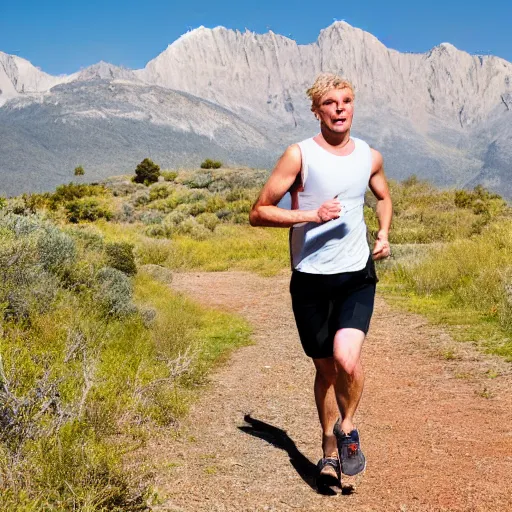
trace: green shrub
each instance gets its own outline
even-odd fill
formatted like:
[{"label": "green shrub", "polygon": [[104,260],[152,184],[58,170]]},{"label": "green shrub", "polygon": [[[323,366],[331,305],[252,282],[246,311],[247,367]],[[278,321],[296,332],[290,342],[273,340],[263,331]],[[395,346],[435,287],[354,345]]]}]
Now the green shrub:
[{"label": "green shrub", "polygon": [[79,165],[74,170],[74,175],[77,176],[83,176],[85,173],[83,166]]},{"label": "green shrub", "polygon": [[133,181],[137,183],[142,183],[146,185],[157,182],[160,175],[160,167],[151,160],[146,158],[136,166],[135,175]]},{"label": "green shrub", "polygon": [[141,244],[137,246],[136,253],[137,260],[140,265],[146,265],[151,264],[156,265],[160,265],[164,264],[171,254],[171,248],[169,242],[165,240],[146,240]]},{"label": "green shrub", "polygon": [[213,175],[209,172],[197,172],[186,179],[183,183],[190,188],[195,189],[206,189],[213,181]]},{"label": "green shrub", "polygon": [[104,267],[97,272],[96,277],[97,286],[95,292],[95,299],[107,316],[121,317],[136,313],[136,308],[132,301],[132,285],[130,280],[124,272],[110,267]]},{"label": "green shrub", "polygon": [[105,206],[99,203],[96,199],[90,198],[85,198],[67,202],[65,206],[69,222],[76,223],[83,221],[94,221],[101,218],[108,220],[112,219],[112,212]]},{"label": "green shrub", "polygon": [[29,215],[27,216],[14,214],[9,212],[3,213],[0,217],[0,226],[5,228],[13,233],[18,237],[23,237],[40,229],[43,223],[39,217],[35,215]]},{"label": "green shrub", "polygon": [[170,198],[162,199],[157,199],[148,204],[148,209],[152,210],[156,210],[159,212],[166,213],[170,211],[175,207],[174,198],[171,196]]},{"label": "green shrub", "polygon": [[26,205],[26,209],[32,213],[36,213],[38,211],[42,209],[49,208],[51,205],[51,194],[47,192],[48,193],[36,194],[23,194],[22,197]]},{"label": "green shrub", "polygon": [[113,196],[118,197],[124,197],[136,193],[144,185],[135,183],[131,181],[115,181],[113,182],[107,182],[106,187],[112,192]]},{"label": "green shrub", "polygon": [[37,242],[37,247],[39,260],[44,269],[56,273],[60,273],[69,265],[74,262],[76,255],[76,246],[74,240],[68,235],[60,230],[56,227],[48,225],[40,235]]},{"label": "green shrub", "polygon": [[159,199],[164,199],[168,197],[171,193],[172,191],[170,187],[164,184],[156,184],[150,187],[150,193],[149,198],[150,202]]},{"label": "green shrub", "polygon": [[144,224],[147,225],[156,224],[160,224],[163,222],[164,216],[163,214],[157,211],[142,211],[138,216],[138,220]]},{"label": "green shrub", "polygon": [[247,214],[243,213],[236,213],[231,217],[231,221],[235,224],[249,224],[249,219]]},{"label": "green shrub", "polygon": [[166,182],[172,182],[177,178],[178,174],[176,171],[161,171],[161,176],[163,176]]},{"label": "green shrub", "polygon": [[231,211],[236,214],[241,213],[248,214],[250,211],[252,207],[252,202],[248,200],[242,199],[244,200],[238,200],[231,202],[227,204],[227,209]]},{"label": "green shrub", "polygon": [[179,225],[181,223],[189,217],[189,213],[187,209],[187,211],[183,211],[177,208],[166,216],[164,220],[164,224],[175,226]]},{"label": "green shrub", "polygon": [[162,224],[149,225],[145,230],[144,233],[147,237],[158,238],[171,238],[174,231],[173,227],[162,223]]},{"label": "green shrub", "polygon": [[224,191],[230,188],[230,185],[227,180],[222,178],[216,177],[208,186],[208,190],[213,193],[219,193]]},{"label": "green shrub", "polygon": [[179,224],[176,229],[176,232],[182,235],[186,235],[190,236],[193,240],[204,240],[211,235],[211,231],[203,225],[197,222],[194,217],[189,217]]},{"label": "green shrub", "polygon": [[207,212],[211,213],[215,213],[220,210],[224,209],[226,206],[226,202],[221,196],[217,195],[213,195],[207,199],[206,210]]},{"label": "green shrub", "polygon": [[497,194],[492,193],[479,184],[472,191],[460,190],[455,190],[454,203],[457,208],[461,208],[472,209],[476,215],[495,215],[501,213],[506,206],[505,201]]},{"label": "green shrub", "polygon": [[17,215],[25,215],[31,213],[27,207],[26,203],[22,197],[15,197],[7,199],[5,211]]},{"label": "green shrub", "polygon": [[217,169],[221,167],[222,167],[222,162],[209,159],[206,159],[201,163],[200,167],[203,169]]},{"label": "green shrub", "polygon": [[260,190],[268,178],[269,174],[268,170],[242,169],[238,169],[235,171],[227,172],[223,175],[223,179],[228,183],[230,189],[238,188],[241,189],[256,189]]},{"label": "green shrub", "polygon": [[172,190],[168,197],[164,199],[157,199],[149,204],[149,208],[159,210],[163,212],[169,212],[180,207],[182,211],[187,211],[188,215],[193,203],[206,200],[209,196],[209,193],[201,190],[193,190],[193,191],[183,188],[177,188],[179,189]]},{"label": "green shrub", "polygon": [[214,231],[215,227],[220,223],[220,221],[216,214],[206,212],[202,213],[196,217],[197,222],[201,224],[207,228],[211,231]]},{"label": "green shrub", "polygon": [[207,200],[210,196],[209,192],[205,190],[192,190],[185,196],[188,203],[191,203],[203,201]]},{"label": "green shrub", "polygon": [[243,189],[236,187],[231,190],[227,193],[225,197],[226,201],[230,202],[234,202],[242,200],[250,201],[253,204],[256,199],[258,194],[258,190],[247,189]]},{"label": "green shrub", "polygon": [[121,271],[128,275],[135,275],[137,271],[134,254],[134,247],[132,244],[125,242],[115,242],[106,244],[105,249],[107,256],[107,265]]},{"label": "green shrub", "polygon": [[455,190],[454,203],[458,208],[471,208],[473,203],[473,194],[465,190]]},{"label": "green shrub", "polygon": [[120,210],[119,210],[114,214],[113,219],[114,221],[118,222],[131,223],[135,221],[135,208],[132,204],[127,202],[123,202]]},{"label": "green shrub", "polygon": [[59,274],[63,271],[63,267],[73,261],[75,253],[73,240],[55,227],[34,216],[25,217],[12,214],[0,216],[0,280],[2,284],[0,291],[1,316],[15,320],[30,319],[32,312],[43,312],[52,306],[58,292],[59,284],[57,278],[51,273]]},{"label": "green shrub", "polygon": [[61,185],[57,187],[55,193],[50,195],[49,200],[52,207],[56,207],[60,204],[70,201],[86,197],[97,196],[103,196],[107,191],[104,185],[82,184],[76,184],[72,183]]},{"label": "green shrub", "polygon": [[10,273],[8,281],[4,283],[0,296],[4,310],[4,318],[18,321],[23,320],[29,320],[32,314],[41,314],[52,308],[58,293],[59,283],[55,277],[47,272],[36,266],[27,266],[22,268],[18,267],[15,271]]},{"label": "green shrub", "polygon": [[104,239],[102,235],[98,232],[93,230],[87,225],[80,225],[76,226],[74,225],[67,228],[66,232],[77,241],[78,241],[83,248],[88,249],[92,251],[102,251],[104,247]]},{"label": "green shrub", "polygon": [[182,203],[177,206],[171,213],[182,214],[180,215],[190,216],[192,211],[194,208],[194,204],[192,203]]},{"label": "green shrub", "polygon": [[133,194],[131,200],[134,206],[142,206],[148,204],[150,201],[150,192],[146,189],[142,190],[139,190]]},{"label": "green shrub", "polygon": [[195,216],[197,216],[207,211],[207,202],[205,201],[199,201],[190,205],[189,211],[190,215]]}]

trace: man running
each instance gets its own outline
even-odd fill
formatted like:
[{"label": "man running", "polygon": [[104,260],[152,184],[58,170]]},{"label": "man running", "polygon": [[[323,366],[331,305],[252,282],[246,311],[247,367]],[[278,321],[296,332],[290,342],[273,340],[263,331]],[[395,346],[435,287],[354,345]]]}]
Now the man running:
[{"label": "man running", "polygon": [[[364,375],[360,357],[363,343],[368,330],[372,313],[377,279],[373,260],[389,257],[390,253],[388,238],[392,215],[392,203],[383,168],[383,157],[362,140],[350,136],[354,107],[354,91],[351,83],[336,75],[321,73],[307,93],[312,102],[311,110],[320,122],[320,134],[288,147],[279,160],[250,213],[250,223],[254,226],[289,227],[291,261],[293,269],[290,286],[293,310],[301,342],[305,353],[312,358],[316,368],[314,394],[323,433],[322,444],[323,456],[319,463],[319,485],[341,485],[341,474],[354,475],[364,470],[366,462],[360,445],[359,434],[353,423],[355,413],[363,391]],[[380,228],[371,254],[367,240],[367,230],[363,215],[364,195],[368,185],[377,199],[376,211]],[[292,196],[292,210],[287,210],[276,205],[288,191]]]}]

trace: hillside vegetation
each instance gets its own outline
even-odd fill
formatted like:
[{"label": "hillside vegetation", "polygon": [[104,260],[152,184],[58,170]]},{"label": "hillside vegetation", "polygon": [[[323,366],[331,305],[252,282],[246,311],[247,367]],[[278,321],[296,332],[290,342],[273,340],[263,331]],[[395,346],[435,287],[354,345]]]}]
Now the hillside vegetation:
[{"label": "hillside vegetation", "polygon": [[232,348],[248,342],[249,328],[245,322],[232,315],[206,310],[173,292],[169,285],[173,277],[169,270],[134,257],[133,245],[105,237],[93,223],[99,219],[115,223],[122,204],[103,185],[70,185],[61,187],[53,194],[28,196],[3,201],[0,213],[0,310],[2,315],[0,357],[0,505],[1,511],[48,510],[144,510],[151,497],[151,474],[138,469],[131,474],[123,466],[123,455],[139,446],[159,428],[175,425],[184,413],[198,386],[206,382],[207,371]]},{"label": "hillside vegetation", "polygon": [[[250,228],[247,214],[268,174],[264,170],[222,169],[163,171],[159,181],[148,186],[131,180],[131,176],[117,177],[100,184],[72,184],[59,186],[54,193],[34,194],[0,201],[0,269],[3,285],[0,291],[0,306],[3,316],[0,353],[0,509],[5,510],[143,510],[151,497],[151,474],[132,474],[123,469],[123,454],[140,445],[156,429],[176,423],[210,368],[232,348],[248,342],[249,327],[237,317],[206,310],[172,292],[172,271],[195,269],[210,270],[244,269],[270,276],[288,267],[288,230]],[[390,182],[396,211],[391,239],[394,257],[379,264],[382,291],[399,305],[427,314],[432,320],[452,326],[458,339],[479,343],[482,348],[512,359],[512,268],[507,258],[512,248],[512,215],[505,201],[480,187],[472,191],[453,190],[441,191],[413,177],[402,183]],[[371,238],[378,230],[370,196],[365,211]]]}]

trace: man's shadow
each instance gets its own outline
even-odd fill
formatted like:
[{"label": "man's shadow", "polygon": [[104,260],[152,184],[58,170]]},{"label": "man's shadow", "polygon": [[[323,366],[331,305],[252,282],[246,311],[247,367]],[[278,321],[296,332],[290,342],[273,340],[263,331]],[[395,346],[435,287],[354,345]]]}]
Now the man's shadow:
[{"label": "man's shadow", "polygon": [[[288,455],[291,464],[305,483],[313,490],[322,494],[332,495],[337,493],[329,488],[317,488],[316,481],[318,473],[318,469],[316,465],[309,460],[305,455],[300,452],[295,443],[284,430],[259,420],[252,418],[250,414],[245,414],[244,419],[248,426],[238,426],[241,431],[264,440],[277,448],[284,450]],[[343,490],[343,494],[347,493]]]}]

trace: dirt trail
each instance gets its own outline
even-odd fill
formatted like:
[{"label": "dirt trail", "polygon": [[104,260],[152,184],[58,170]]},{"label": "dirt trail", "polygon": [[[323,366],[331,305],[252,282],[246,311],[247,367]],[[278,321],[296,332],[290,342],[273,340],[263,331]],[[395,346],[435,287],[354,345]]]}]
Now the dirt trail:
[{"label": "dirt trail", "polygon": [[[268,279],[248,273],[191,273],[175,275],[173,287],[206,304],[241,314],[254,325],[255,345],[240,349],[212,378],[212,384],[192,410],[183,427],[185,434],[177,439],[162,438],[151,441],[147,454],[156,468],[156,487],[165,500],[156,510],[169,511],[365,511],[512,511],[512,380],[511,365],[477,353],[467,344],[457,344],[437,328],[428,325],[422,317],[393,310],[382,300],[378,300],[363,358],[367,376],[365,392],[356,418],[368,464],[365,475],[358,480],[356,491],[350,495],[320,496],[313,488],[314,466],[320,456],[320,433],[312,392],[313,372],[311,363],[302,353],[291,312],[287,274]],[[252,426],[243,420],[248,413],[257,421]]]}]

